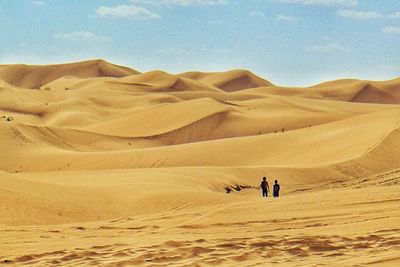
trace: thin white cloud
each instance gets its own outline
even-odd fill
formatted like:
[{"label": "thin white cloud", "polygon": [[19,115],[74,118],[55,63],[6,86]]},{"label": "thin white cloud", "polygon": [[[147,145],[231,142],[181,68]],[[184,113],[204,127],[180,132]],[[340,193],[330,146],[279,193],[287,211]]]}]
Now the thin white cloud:
[{"label": "thin white cloud", "polygon": [[385,27],[381,30],[385,33],[390,34],[400,34],[400,27],[392,26],[388,26],[386,27]]},{"label": "thin white cloud", "polygon": [[65,33],[56,33],[54,36],[55,40],[56,39],[73,42],[110,42],[111,40],[110,38],[103,36],[97,35],[91,32],[87,31],[73,31],[75,32]]},{"label": "thin white cloud", "polygon": [[230,1],[226,0],[130,0],[131,3],[140,4],[162,5],[173,6],[198,6],[215,5],[219,5],[226,4]]},{"label": "thin white cloud", "polygon": [[379,65],[376,67],[380,70],[382,70],[386,72],[392,72],[399,73],[400,71],[400,65],[389,65],[385,64],[387,65]]},{"label": "thin white cloud", "polygon": [[310,5],[327,6],[331,6],[354,7],[358,5],[358,0],[272,0],[272,1],[281,3],[294,4]]},{"label": "thin white cloud", "polygon": [[154,53],[159,56],[189,56],[190,54],[190,53],[180,48],[177,48],[168,47],[164,48],[160,48],[155,50]]},{"label": "thin white cloud", "polygon": [[341,10],[337,12],[337,15],[343,17],[351,19],[360,20],[367,20],[380,18],[383,16],[380,13],[372,11],[367,11],[349,10]]},{"label": "thin white cloud", "polygon": [[255,17],[266,18],[266,17],[265,13],[264,13],[260,11],[253,11],[249,13],[250,16]]},{"label": "thin white cloud", "polygon": [[133,5],[116,5],[118,6],[110,7],[106,7],[102,6],[96,9],[95,11],[98,16],[108,18],[123,18],[144,19],[157,19],[161,17],[159,15],[148,10],[146,8]]},{"label": "thin white cloud", "polygon": [[207,20],[207,24],[217,26],[222,26],[227,25],[225,24],[227,23],[222,20],[209,20],[208,22]]},{"label": "thin white cloud", "polygon": [[33,5],[40,6],[44,5],[44,2],[42,1],[36,0],[32,0],[31,2]]},{"label": "thin white cloud", "polygon": [[306,50],[309,52],[327,53],[342,52],[346,50],[343,46],[337,43],[327,43],[329,44],[307,46]]},{"label": "thin white cloud", "polygon": [[291,16],[284,15],[278,14],[276,17],[277,20],[284,21],[288,22],[296,20],[295,19],[295,17]]},{"label": "thin white cloud", "polygon": [[389,18],[398,19],[400,18],[400,11],[389,15],[388,16]]}]

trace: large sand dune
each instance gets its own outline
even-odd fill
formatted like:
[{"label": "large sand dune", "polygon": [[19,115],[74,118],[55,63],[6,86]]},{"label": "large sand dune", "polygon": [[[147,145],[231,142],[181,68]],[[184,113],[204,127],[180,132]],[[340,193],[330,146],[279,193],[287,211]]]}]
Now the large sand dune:
[{"label": "large sand dune", "polygon": [[[381,81],[339,80],[304,88],[278,87],[248,71],[240,70],[216,73],[188,72],[176,75],[160,71],[143,72],[97,60],[67,64],[42,66],[16,65],[0,65],[0,230],[0,265],[71,266],[81,265],[116,266],[206,266],[210,265],[249,266],[276,264],[287,266],[395,266],[400,264],[400,105],[400,79]],[[264,175],[271,184],[274,179],[280,180],[282,190],[280,199],[261,199],[258,185]]]},{"label": "large sand dune", "polygon": [[373,81],[351,80],[340,80],[328,82],[309,87],[306,91],[302,88],[287,88],[279,87],[257,88],[247,90],[252,92],[265,93],[292,96],[297,95],[299,96],[320,99],[330,99],[340,101],[344,101],[368,103],[395,104],[400,104],[400,87],[399,89],[400,79],[395,79],[388,81]]},{"label": "large sand dune", "polygon": [[90,61],[75,63],[55,65],[46,66],[40,65],[4,65],[0,66],[0,79],[17,86],[25,88],[40,88],[41,86],[64,76],[73,76],[81,78],[100,77],[121,77],[133,74],[138,74],[138,72],[132,69],[126,67],[114,65],[102,60],[90,60]]}]

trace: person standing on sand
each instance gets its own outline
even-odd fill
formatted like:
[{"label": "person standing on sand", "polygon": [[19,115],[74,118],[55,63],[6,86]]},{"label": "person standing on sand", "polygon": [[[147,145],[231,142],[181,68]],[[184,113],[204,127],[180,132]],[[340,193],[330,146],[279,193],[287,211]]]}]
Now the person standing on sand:
[{"label": "person standing on sand", "polygon": [[262,190],[262,195],[263,197],[267,197],[268,196],[269,186],[267,180],[266,182],[266,177],[263,177],[263,179],[261,183],[260,187]]},{"label": "person standing on sand", "polygon": [[275,180],[275,184],[273,186],[273,197],[277,198],[278,196],[279,198],[280,185],[279,185],[277,180]]}]

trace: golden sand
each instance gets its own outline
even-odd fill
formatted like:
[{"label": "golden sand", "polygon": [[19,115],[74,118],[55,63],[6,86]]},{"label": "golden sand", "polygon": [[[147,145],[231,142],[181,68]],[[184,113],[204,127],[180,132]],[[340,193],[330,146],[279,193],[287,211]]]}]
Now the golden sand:
[{"label": "golden sand", "polygon": [[[248,71],[240,70],[217,73],[189,72],[175,75],[160,71],[144,73],[98,60],[67,64],[42,66],[0,65],[0,265],[61,266],[266,266],[275,264],[281,266],[400,266],[400,80],[382,81],[338,80],[306,88],[286,88],[274,85]],[[263,199],[258,188],[263,176],[272,184],[276,178],[281,186],[281,197]]]}]

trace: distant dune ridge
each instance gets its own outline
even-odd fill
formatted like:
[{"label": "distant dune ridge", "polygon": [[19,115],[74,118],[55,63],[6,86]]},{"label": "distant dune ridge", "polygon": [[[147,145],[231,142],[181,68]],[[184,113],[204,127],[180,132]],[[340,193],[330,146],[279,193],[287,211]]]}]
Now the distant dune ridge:
[{"label": "distant dune ridge", "polygon": [[180,74],[181,76],[195,80],[201,81],[207,84],[215,86],[227,92],[231,92],[236,91],[252,88],[266,86],[271,86],[271,83],[259,77],[248,71],[244,70],[231,70],[233,71],[211,73],[193,72],[188,72]]},{"label": "distant dune ridge", "polygon": [[64,76],[73,76],[79,78],[108,77],[121,77],[134,74],[138,74],[139,72],[126,67],[114,65],[102,60],[91,60],[89,61],[68,64],[50,65],[0,65],[0,78],[10,84],[24,88],[30,88],[37,89],[48,83]]},{"label": "distant dune ridge", "polygon": [[[252,266],[273,263],[281,265],[379,265],[394,266],[399,264],[400,176],[400,78],[388,81],[366,81],[350,79],[327,82],[305,88],[284,87],[276,85],[246,70],[207,73],[195,71],[173,74],[158,70],[143,73],[127,67],[115,65],[101,59],[81,62],[53,65],[0,65],[0,227],[2,239],[0,243],[0,264],[61,265],[147,266],[153,264],[177,266],[204,265]],[[281,199],[261,199],[258,186],[264,175],[271,185],[277,178],[282,186]]]}]

